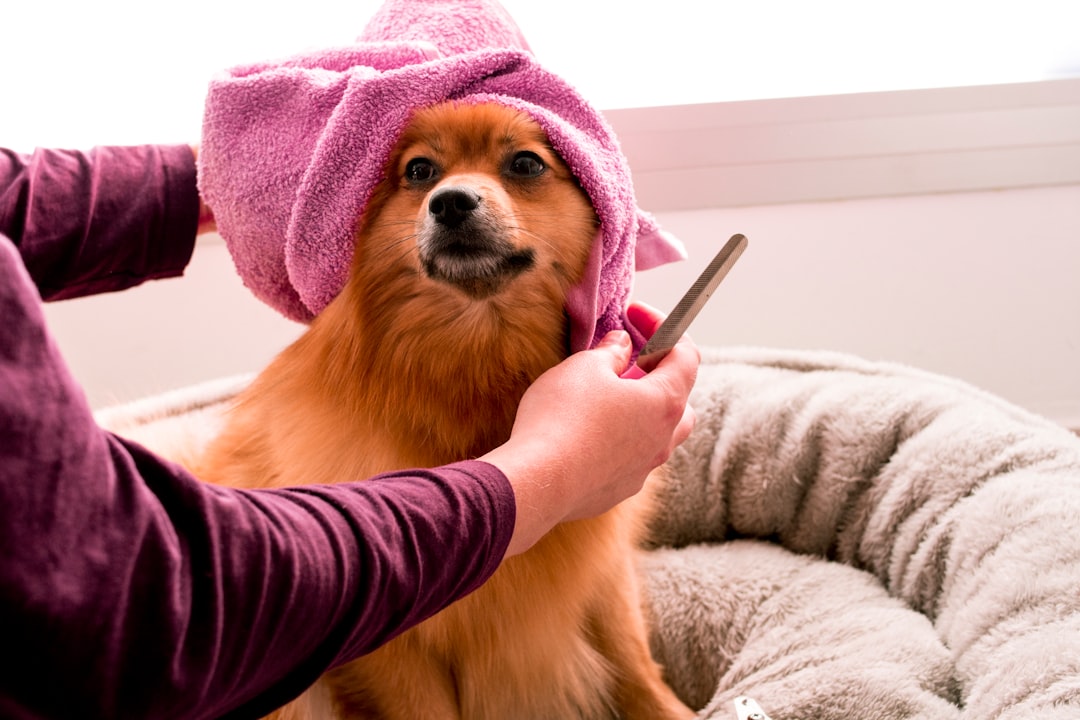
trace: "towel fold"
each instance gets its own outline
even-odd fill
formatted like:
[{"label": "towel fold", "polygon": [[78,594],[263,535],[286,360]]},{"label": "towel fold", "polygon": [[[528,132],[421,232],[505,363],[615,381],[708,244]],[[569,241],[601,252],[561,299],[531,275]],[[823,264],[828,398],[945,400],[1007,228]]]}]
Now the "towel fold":
[{"label": "towel fold", "polygon": [[200,190],[211,207],[241,277],[255,295],[291,319],[309,322],[341,291],[349,274],[356,224],[381,176],[394,146],[415,110],[450,100],[468,104],[492,102],[519,109],[536,119],[587,193],[601,221],[587,274],[567,299],[572,351],[590,347],[612,328],[628,329],[638,348],[644,341],[625,317],[634,271],[684,258],[683,247],[636,204],[629,166],[607,121],[573,87],[538,63],[516,25],[502,7],[490,0],[388,0],[371,20],[355,44],[232,69],[212,80],[207,96],[200,161]]}]

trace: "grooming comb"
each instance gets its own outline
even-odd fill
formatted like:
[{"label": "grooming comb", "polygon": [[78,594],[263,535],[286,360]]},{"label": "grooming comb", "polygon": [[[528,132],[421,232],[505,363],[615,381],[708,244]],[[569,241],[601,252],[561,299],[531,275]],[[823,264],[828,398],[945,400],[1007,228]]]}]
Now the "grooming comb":
[{"label": "grooming comb", "polygon": [[719,284],[725,277],[747,246],[749,241],[743,234],[735,234],[725,244],[662,323],[643,348],[636,364],[632,366],[624,373],[624,377],[641,377],[644,373],[639,367],[645,359],[647,366],[651,366],[673,348],[691,324]]}]

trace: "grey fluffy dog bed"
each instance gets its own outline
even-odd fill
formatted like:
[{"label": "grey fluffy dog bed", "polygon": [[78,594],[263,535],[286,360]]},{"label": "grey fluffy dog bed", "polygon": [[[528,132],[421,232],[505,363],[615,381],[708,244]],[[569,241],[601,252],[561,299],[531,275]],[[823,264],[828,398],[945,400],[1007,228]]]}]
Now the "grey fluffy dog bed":
[{"label": "grey fluffy dog bed", "polygon": [[[1066,430],[954,379],[837,354],[736,349],[707,350],[692,400],[699,416],[695,432],[671,460],[672,481],[653,529],[654,545],[643,559],[646,598],[655,623],[654,650],[676,691],[705,718],[734,719],[733,699],[751,695],[775,720],[1040,718],[1080,719],[1080,440]],[[160,448],[192,421],[209,437],[220,411],[246,379],[239,377],[100,412],[102,424]]]}]

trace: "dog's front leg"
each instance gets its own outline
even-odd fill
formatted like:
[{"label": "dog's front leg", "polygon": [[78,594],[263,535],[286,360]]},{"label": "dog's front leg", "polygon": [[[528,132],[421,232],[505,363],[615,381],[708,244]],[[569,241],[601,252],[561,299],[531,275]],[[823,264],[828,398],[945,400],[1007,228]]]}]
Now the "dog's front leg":
[{"label": "dog's front leg", "polygon": [[324,678],[330,687],[341,720],[462,720],[456,690],[446,664],[433,656],[429,648],[415,641],[413,629],[371,653],[332,671]]},{"label": "dog's front leg", "polygon": [[634,559],[631,555],[625,559],[627,580],[612,587],[604,599],[604,605],[589,619],[595,645],[615,669],[615,702],[621,720],[689,720],[697,714],[682,703],[663,679],[660,665],[652,658],[648,643],[648,633],[639,595]]}]

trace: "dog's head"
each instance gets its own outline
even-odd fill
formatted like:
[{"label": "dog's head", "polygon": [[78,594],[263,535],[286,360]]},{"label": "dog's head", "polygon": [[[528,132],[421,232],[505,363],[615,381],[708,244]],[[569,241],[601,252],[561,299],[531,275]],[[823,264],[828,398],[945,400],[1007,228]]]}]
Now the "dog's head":
[{"label": "dog's head", "polygon": [[360,227],[352,281],[366,285],[384,311],[391,311],[394,302],[408,304],[407,312],[418,319],[454,318],[484,308],[502,314],[501,322],[515,319],[505,315],[530,309],[552,318],[552,310],[561,318],[567,292],[582,276],[599,224],[589,199],[536,122],[524,112],[496,104],[475,105],[446,103],[418,111],[399,141],[387,167],[386,178],[375,193]]}]

